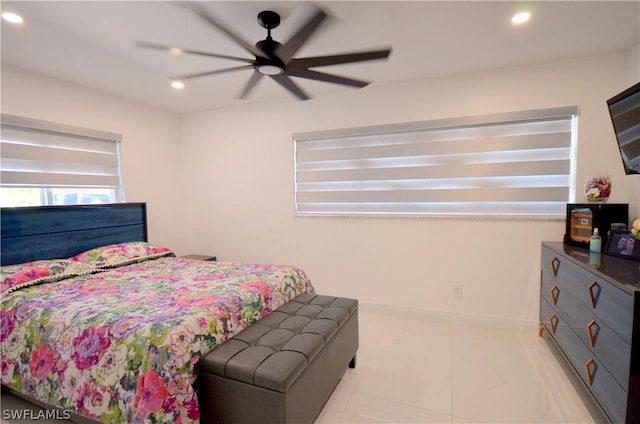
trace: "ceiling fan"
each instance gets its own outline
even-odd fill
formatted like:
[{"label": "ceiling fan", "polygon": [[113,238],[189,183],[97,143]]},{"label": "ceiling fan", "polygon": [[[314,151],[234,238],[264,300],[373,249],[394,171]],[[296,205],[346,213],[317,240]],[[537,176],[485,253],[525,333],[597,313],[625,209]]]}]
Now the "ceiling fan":
[{"label": "ceiling fan", "polygon": [[194,11],[200,18],[232,39],[237,44],[256,58],[250,59],[206,52],[187,48],[163,45],[141,41],[135,42],[138,47],[167,51],[173,54],[191,54],[226,59],[245,63],[245,65],[172,77],[174,82],[241,70],[253,70],[251,77],[238,98],[245,98],[263,76],[268,76],[274,80],[302,101],[310,98],[290,77],[297,77],[361,88],[367,86],[370,82],[350,78],[313,70],[312,68],[380,59],[387,59],[391,51],[390,48],[352,53],[302,58],[294,58],[295,54],[329,16],[319,8],[283,45],[271,37],[271,30],[280,25],[280,14],[268,10],[258,13],[258,23],[267,30],[267,37],[253,45],[243,39],[197,3],[187,2],[173,2]]}]

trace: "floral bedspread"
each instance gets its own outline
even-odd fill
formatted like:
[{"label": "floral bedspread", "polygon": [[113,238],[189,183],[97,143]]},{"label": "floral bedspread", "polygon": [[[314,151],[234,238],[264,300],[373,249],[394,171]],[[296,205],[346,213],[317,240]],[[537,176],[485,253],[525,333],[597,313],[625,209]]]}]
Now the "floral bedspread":
[{"label": "floral bedspread", "polygon": [[2,384],[44,402],[102,422],[123,423],[195,423],[199,421],[199,409],[193,384],[196,377],[196,364],[202,355],[294,297],[305,292],[313,292],[313,288],[303,271],[293,267],[266,265],[207,262],[171,257],[162,257],[90,274],[23,288],[3,295],[1,314],[2,324],[0,334]]}]

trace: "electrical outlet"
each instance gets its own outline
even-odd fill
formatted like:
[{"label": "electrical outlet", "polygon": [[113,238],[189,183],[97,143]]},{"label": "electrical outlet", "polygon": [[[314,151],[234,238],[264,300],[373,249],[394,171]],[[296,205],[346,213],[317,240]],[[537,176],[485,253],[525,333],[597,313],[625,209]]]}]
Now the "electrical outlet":
[{"label": "electrical outlet", "polygon": [[453,288],[453,296],[456,297],[460,298],[463,297],[463,286],[461,285],[454,285]]}]

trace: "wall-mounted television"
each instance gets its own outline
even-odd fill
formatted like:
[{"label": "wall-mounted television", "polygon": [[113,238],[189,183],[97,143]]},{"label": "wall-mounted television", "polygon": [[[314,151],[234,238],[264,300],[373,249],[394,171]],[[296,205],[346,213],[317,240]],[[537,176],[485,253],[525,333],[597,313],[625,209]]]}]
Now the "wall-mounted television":
[{"label": "wall-mounted television", "polygon": [[613,126],[626,174],[640,174],[640,82],[611,98],[607,102]]}]

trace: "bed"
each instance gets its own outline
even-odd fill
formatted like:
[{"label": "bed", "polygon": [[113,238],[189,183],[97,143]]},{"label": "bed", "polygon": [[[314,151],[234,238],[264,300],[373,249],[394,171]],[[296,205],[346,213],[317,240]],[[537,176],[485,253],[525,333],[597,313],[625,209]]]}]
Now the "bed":
[{"label": "bed", "polygon": [[196,387],[198,359],[299,294],[315,292],[304,271],[290,266],[201,261],[177,257],[169,248],[148,243],[145,203],[106,205],[2,208],[2,299],[0,341],[3,388],[92,421],[107,422],[198,423],[200,418]]}]

